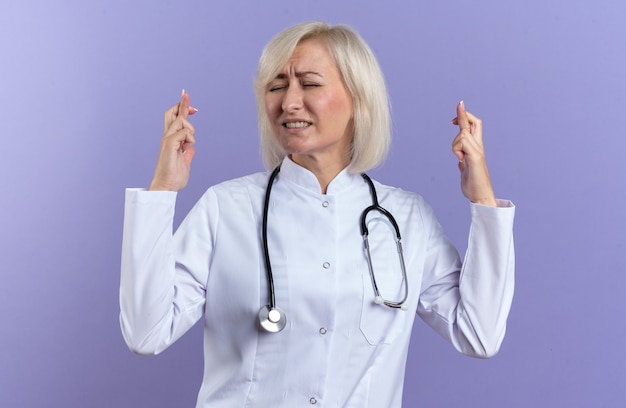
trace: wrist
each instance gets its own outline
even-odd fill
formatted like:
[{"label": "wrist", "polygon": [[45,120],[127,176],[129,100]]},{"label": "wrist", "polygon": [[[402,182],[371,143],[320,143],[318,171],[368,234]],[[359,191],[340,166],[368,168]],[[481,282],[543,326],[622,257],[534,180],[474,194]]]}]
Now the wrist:
[{"label": "wrist", "polygon": [[494,196],[489,198],[482,199],[470,200],[470,201],[475,204],[486,205],[486,206],[497,207],[497,202]]},{"label": "wrist", "polygon": [[172,191],[176,192],[179,190],[166,185],[158,183],[153,180],[150,184],[148,190],[149,191]]}]

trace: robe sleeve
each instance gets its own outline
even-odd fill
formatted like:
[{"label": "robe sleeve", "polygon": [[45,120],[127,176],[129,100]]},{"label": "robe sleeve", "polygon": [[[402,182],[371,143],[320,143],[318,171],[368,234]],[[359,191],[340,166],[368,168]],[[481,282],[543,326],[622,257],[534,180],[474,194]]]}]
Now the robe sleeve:
[{"label": "robe sleeve", "polygon": [[176,192],[158,192],[127,188],[125,204],[119,300],[120,304],[120,325],[125,342],[132,351],[139,354],[158,354],[171,345],[196,323],[202,317],[205,301],[206,286],[209,270],[209,260],[213,249],[214,233],[218,211],[215,196],[209,190],[190,212],[174,235],[173,222],[176,197]]},{"label": "robe sleeve", "polygon": [[424,321],[450,342],[461,353],[476,357],[489,358],[498,352],[506,331],[506,323],[513,297],[514,287],[514,253],[513,224],[515,208],[511,201],[498,200],[498,208],[471,203],[471,222],[467,250],[462,265],[455,249],[444,235],[439,224],[435,222],[431,229],[418,309],[418,313]]}]

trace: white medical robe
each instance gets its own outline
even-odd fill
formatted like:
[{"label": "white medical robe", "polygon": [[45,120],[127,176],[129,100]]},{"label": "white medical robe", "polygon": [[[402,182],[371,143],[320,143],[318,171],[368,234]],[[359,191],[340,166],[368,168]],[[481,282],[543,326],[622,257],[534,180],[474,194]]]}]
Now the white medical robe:
[{"label": "white medical robe", "polygon": [[[363,210],[372,203],[369,188],[360,175],[341,172],[322,195],[315,176],[286,157],[272,189],[268,218],[268,244],[275,284],[276,304],[287,314],[287,328],[276,334],[260,330],[257,315],[262,305],[269,304],[261,234],[264,196],[269,174],[260,173],[218,184],[206,192],[173,235],[172,230],[176,193],[128,189],[126,195],[120,293],[121,327],[126,343],[136,354],[160,354],[201,318],[204,324],[204,376],[196,407],[373,407],[400,407],[408,346],[416,313],[463,354],[487,358],[497,352],[503,339],[514,286],[513,204],[499,200],[499,208],[470,204],[471,222],[467,252],[463,263],[440,227],[431,208],[418,195],[374,182],[380,204],[396,218],[402,237],[409,286],[408,311],[376,305],[358,221]],[[392,228],[385,218],[374,212],[368,218],[374,273],[383,298],[396,301],[402,297],[402,276]]]}]

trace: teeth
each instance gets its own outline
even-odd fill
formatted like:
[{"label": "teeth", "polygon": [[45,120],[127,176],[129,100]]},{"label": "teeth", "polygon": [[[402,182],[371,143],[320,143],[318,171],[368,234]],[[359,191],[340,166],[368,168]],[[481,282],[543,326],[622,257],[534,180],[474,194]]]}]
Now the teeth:
[{"label": "teeth", "polygon": [[285,123],[285,127],[286,127],[290,129],[298,128],[302,128],[306,127],[310,125],[310,123],[301,121],[297,122],[289,122]]}]

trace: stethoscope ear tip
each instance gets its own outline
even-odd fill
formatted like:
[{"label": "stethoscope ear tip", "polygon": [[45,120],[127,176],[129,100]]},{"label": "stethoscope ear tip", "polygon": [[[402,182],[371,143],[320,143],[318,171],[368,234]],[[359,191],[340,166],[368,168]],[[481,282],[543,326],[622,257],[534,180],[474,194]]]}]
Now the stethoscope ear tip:
[{"label": "stethoscope ear tip", "polygon": [[383,298],[379,295],[375,297],[374,302],[375,304],[379,305],[383,304]]},{"label": "stethoscope ear tip", "polygon": [[401,305],[401,310],[406,311],[408,310],[408,305],[404,304]]}]

